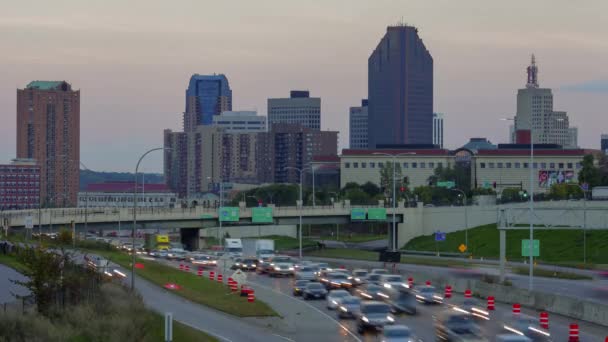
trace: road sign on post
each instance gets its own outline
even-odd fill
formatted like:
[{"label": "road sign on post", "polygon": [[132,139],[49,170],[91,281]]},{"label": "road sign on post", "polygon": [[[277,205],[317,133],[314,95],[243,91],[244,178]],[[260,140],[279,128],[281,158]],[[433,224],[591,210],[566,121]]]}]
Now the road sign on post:
[{"label": "road sign on post", "polygon": [[33,217],[30,215],[25,217],[25,228],[28,229],[33,229]]},{"label": "road sign on post", "polygon": [[239,220],[239,208],[237,207],[221,207],[219,210],[219,217],[222,222],[238,222]]},{"label": "road sign on post", "polygon": [[461,244],[458,248],[461,253],[463,253],[467,250],[467,246],[465,244]]},{"label": "road sign on post", "polygon": [[386,208],[369,208],[367,214],[368,220],[386,220],[387,216],[386,212]]},{"label": "road sign on post", "polygon": [[255,207],[253,208],[252,209],[252,222],[255,223],[273,223],[273,212],[271,207]]},{"label": "road sign on post", "polygon": [[352,208],[351,211],[351,221],[356,221],[365,220],[366,218],[366,214],[365,209],[359,208]]},{"label": "road sign on post", "polygon": [[445,241],[446,239],[446,233],[444,232],[437,231],[435,234],[435,241]]},{"label": "road sign on post", "polygon": [[[529,239],[525,239],[523,240],[522,241],[522,256],[527,257],[529,257],[530,248]],[[533,257],[539,257],[540,253],[540,241],[535,239],[534,241],[533,239],[533,247],[532,245],[533,251]]]}]

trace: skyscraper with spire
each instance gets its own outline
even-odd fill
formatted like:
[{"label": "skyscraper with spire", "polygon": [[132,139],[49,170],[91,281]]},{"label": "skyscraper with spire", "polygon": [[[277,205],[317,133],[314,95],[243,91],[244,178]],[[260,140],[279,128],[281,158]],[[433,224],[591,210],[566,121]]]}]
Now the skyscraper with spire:
[{"label": "skyscraper with spire", "polygon": [[530,65],[526,68],[527,78],[525,88],[519,89],[517,95],[517,110],[514,125],[514,134],[516,143],[525,144],[529,144],[532,139],[535,144],[559,144],[566,148],[577,148],[576,129],[569,127],[569,119],[566,112],[562,111],[554,111],[553,106],[553,96],[551,88],[541,88],[539,85],[539,69],[536,63],[536,58],[532,54]]}]

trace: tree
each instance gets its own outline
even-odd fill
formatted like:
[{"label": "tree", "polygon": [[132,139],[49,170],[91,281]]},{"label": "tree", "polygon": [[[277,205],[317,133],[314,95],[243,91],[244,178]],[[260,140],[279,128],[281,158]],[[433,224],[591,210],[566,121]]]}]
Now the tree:
[{"label": "tree", "polygon": [[573,184],[562,183],[560,184],[553,184],[550,189],[549,194],[551,199],[560,200],[564,200],[574,198],[582,198],[583,194],[582,190],[578,185],[574,186]]},{"label": "tree", "polygon": [[369,181],[364,184],[360,186],[361,190],[362,190],[367,193],[370,197],[373,197],[381,193],[381,191],[379,187],[375,184]]},{"label": "tree", "polygon": [[600,170],[594,163],[594,156],[590,154],[584,156],[582,163],[582,167],[579,173],[578,177],[579,183],[588,183],[590,187],[592,187],[600,185],[602,181],[602,176],[601,178]]},{"label": "tree", "polygon": [[[390,162],[386,162],[380,170],[380,186],[382,190],[387,198],[392,198],[393,184],[393,165],[392,161]],[[401,187],[401,183],[402,175],[400,163],[395,163],[395,182],[394,186],[397,191]]]},{"label": "tree", "polygon": [[359,188],[351,188],[345,191],[345,198],[349,200],[351,204],[358,205],[366,205],[370,203],[370,196],[365,192]]},{"label": "tree", "polygon": [[430,176],[428,180],[429,184],[436,185],[438,181],[455,181],[456,187],[468,193],[471,189],[471,177],[470,166],[463,165],[458,162],[453,168],[450,166],[444,168],[443,166],[437,166],[434,171],[434,175]]}]

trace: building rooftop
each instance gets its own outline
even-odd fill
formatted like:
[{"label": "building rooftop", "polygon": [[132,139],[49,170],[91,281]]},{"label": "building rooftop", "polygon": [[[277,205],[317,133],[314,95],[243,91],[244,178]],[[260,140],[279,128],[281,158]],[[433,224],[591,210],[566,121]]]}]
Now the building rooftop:
[{"label": "building rooftop", "polygon": [[43,81],[37,80],[29,83],[26,87],[28,89],[51,90],[60,90],[67,91],[71,90],[71,85],[65,81]]},{"label": "building rooftop", "polygon": [[480,150],[492,150],[497,148],[497,146],[491,143],[488,139],[484,138],[471,138],[470,141],[463,146],[462,149],[467,149],[475,153]]},{"label": "building rooftop", "polygon": [[[132,193],[134,189],[134,182],[105,182],[103,183],[92,183],[87,185],[86,191],[91,192],[121,193]],[[137,187],[137,191],[141,193],[142,191],[147,192],[153,192],[157,193],[162,192],[162,193],[171,192],[166,184],[158,183],[150,183],[142,184],[138,182]]]},{"label": "building rooftop", "polygon": [[[373,150],[367,149],[342,149],[342,156],[353,156],[360,155],[367,156],[374,155],[374,153],[384,153],[392,155],[401,154],[407,154],[423,156],[434,156],[449,155],[449,150],[445,149],[410,149],[377,149]],[[384,155],[379,155],[377,156],[381,157]]]}]

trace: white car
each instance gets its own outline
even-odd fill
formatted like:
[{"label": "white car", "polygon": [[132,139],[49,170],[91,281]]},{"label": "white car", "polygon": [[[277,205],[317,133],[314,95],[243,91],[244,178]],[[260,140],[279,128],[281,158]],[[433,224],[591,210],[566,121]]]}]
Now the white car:
[{"label": "white car", "polygon": [[312,267],[308,266],[304,266],[300,268],[295,272],[295,279],[298,280],[314,280],[315,278],[315,273],[316,269]]},{"label": "white car", "polygon": [[331,310],[335,309],[338,307],[340,299],[351,296],[349,292],[345,290],[333,290],[328,293],[326,300],[327,302],[327,308]]},{"label": "white car", "polygon": [[389,272],[385,269],[372,269],[369,274],[369,275],[376,274],[380,275],[389,274]]},{"label": "white car", "polygon": [[380,285],[386,288],[398,289],[403,288],[403,289],[407,289],[409,288],[408,284],[404,281],[401,275],[388,274],[386,275],[381,275],[379,281]]}]

